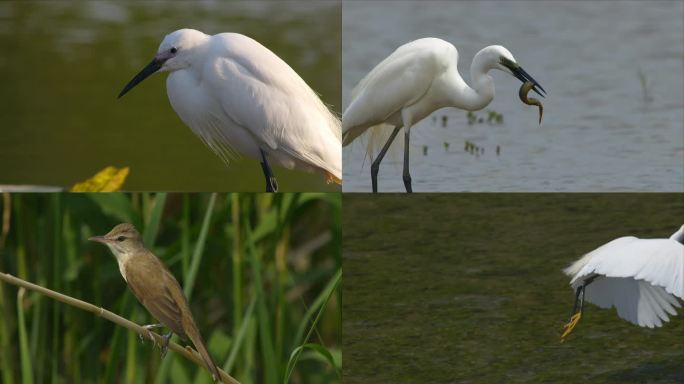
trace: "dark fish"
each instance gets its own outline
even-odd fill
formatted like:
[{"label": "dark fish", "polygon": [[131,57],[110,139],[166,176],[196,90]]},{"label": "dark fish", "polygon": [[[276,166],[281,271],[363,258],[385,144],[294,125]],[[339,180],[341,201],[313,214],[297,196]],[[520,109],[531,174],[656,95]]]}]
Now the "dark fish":
[{"label": "dark fish", "polygon": [[528,105],[533,105],[538,106],[539,110],[539,124],[541,124],[543,113],[543,105],[538,99],[534,98],[528,98],[527,96],[530,91],[534,86],[534,83],[530,81],[526,81],[520,88],[519,92],[519,96],[522,102]]}]

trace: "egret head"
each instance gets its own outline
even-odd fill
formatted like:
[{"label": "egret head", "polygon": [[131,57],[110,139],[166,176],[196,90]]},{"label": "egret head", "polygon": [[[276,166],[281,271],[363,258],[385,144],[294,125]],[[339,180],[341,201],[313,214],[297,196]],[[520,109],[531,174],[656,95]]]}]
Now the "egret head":
[{"label": "egret head", "polygon": [[473,63],[478,62],[485,66],[485,69],[497,69],[507,73],[517,78],[524,83],[529,80],[534,84],[533,91],[543,97],[546,92],[541,85],[524,70],[522,68],[517,62],[511,53],[505,47],[498,45],[493,45],[484,48],[479,52],[473,60]]},{"label": "egret head", "polygon": [[195,48],[205,42],[208,36],[202,32],[191,29],[181,29],[168,34],[161,43],[155,58],[161,65],[159,71],[173,71],[191,66],[191,61],[192,53],[195,52]]},{"label": "egret head", "polygon": [[199,31],[191,29],[181,29],[166,35],[160,46],[153,60],[145,67],[123,88],[118,97],[122,96],[153,73],[160,71],[162,72],[167,71],[171,72],[188,67],[192,64],[192,59],[197,47],[203,45],[209,36]]}]

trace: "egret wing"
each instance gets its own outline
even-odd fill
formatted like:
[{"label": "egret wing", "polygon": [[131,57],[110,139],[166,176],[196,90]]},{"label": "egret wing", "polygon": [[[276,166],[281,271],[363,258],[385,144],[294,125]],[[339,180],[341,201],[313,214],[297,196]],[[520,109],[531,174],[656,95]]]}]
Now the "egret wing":
[{"label": "egret wing", "polygon": [[643,280],[637,280],[630,278],[601,277],[596,279],[586,289],[586,300],[603,308],[615,307],[619,317],[639,326],[652,328],[661,326],[663,321],[669,321],[669,315],[676,315],[676,310],[680,305],[674,296],[666,292],[663,287],[653,285]]},{"label": "egret wing", "polygon": [[457,52],[453,45],[437,39],[428,38],[414,41],[401,46],[380,63],[363,78],[355,88],[352,94],[352,101],[343,116],[342,127],[344,138],[344,145],[348,144],[370,127],[385,122],[393,115],[400,112],[402,108],[413,104],[427,93],[434,80],[448,68],[438,54],[445,49],[452,51],[453,60],[457,60]]},{"label": "egret wing", "polygon": [[600,247],[583,257],[586,261],[570,283],[574,283],[580,278],[594,273],[610,277],[628,277],[649,282],[654,285],[663,287],[667,292],[684,299],[684,245],[674,240],[668,239],[640,239],[633,237],[623,237],[612,241]]},{"label": "egret wing", "polygon": [[564,271],[572,276],[571,285],[575,288],[588,278],[598,275],[587,289],[586,296],[588,301],[605,308],[616,307],[619,316],[635,324],[648,327],[661,326],[663,321],[668,321],[668,314],[676,314],[675,308],[680,306],[675,296],[684,299],[684,245],[671,239],[640,239],[633,237],[622,237],[606,244],[589,253]]},{"label": "egret wing", "polygon": [[[276,55],[252,39],[238,34],[222,34],[212,37],[217,39],[211,46],[213,55],[204,72],[207,86],[220,103],[223,112],[234,124],[236,129],[242,129],[244,134],[254,139],[261,148],[283,151],[300,161],[325,170],[341,178],[341,134],[339,121],[297,73]],[[292,168],[294,163],[288,164],[286,159],[280,158],[282,164]]]}]

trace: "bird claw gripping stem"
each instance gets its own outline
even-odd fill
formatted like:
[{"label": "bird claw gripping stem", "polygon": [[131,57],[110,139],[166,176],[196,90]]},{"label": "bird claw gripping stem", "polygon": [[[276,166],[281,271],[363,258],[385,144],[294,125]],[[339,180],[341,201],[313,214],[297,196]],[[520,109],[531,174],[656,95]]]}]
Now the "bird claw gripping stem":
[{"label": "bird claw gripping stem", "polygon": [[[145,325],[141,327],[147,331],[147,335],[153,343],[153,347],[157,345],[156,339],[150,330],[162,327],[162,325],[160,324],[151,324],[149,325]],[[144,344],[144,338],[142,334],[139,334],[139,338],[142,344],[143,342]]]}]

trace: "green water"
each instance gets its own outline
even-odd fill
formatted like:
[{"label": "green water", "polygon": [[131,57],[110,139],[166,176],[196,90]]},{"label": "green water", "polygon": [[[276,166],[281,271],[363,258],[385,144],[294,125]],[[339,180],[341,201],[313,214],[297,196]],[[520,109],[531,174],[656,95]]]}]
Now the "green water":
[{"label": "green water", "polygon": [[[108,165],[129,166],[132,171],[124,187],[129,190],[262,191],[265,186],[259,162],[242,158],[226,167],[180,120],[171,108],[166,95],[165,73],[150,77],[119,101],[116,97],[125,84],[153,57],[163,37],[169,32],[184,27],[199,29],[207,33],[238,32],[255,38],[285,60],[338,113],[340,109],[341,8],[338,2],[275,2],[114,1],[84,2],[62,1],[17,1],[0,3],[0,45],[4,53],[0,57],[0,184],[30,184],[68,186],[89,176]],[[326,184],[321,176],[274,168],[282,191],[339,190],[339,186]]]},{"label": "green water", "polygon": [[654,194],[546,194],[372,195],[348,194],[343,195],[343,256],[345,280],[343,295],[344,383],[539,383],[543,382],[608,383],[684,383],[684,318],[682,311],[661,329],[642,329],[618,318],[614,310],[605,310],[589,304],[579,325],[563,345],[559,341],[561,330],[571,311],[574,297],[566,276],[560,271],[581,255],[614,238],[631,234],[641,237],[668,237],[684,222],[684,195]]}]

